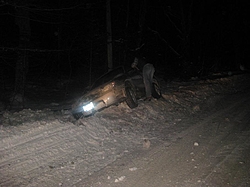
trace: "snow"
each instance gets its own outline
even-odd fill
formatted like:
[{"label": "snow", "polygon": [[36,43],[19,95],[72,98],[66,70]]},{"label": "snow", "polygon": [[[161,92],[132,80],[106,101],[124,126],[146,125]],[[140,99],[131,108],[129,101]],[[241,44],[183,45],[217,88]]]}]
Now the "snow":
[{"label": "snow", "polygon": [[[97,171],[107,166],[111,163],[123,156],[139,149],[143,150],[150,149],[152,145],[165,141],[177,139],[178,137],[175,126],[183,119],[198,114],[201,110],[205,110],[214,105],[225,94],[231,94],[242,90],[242,85],[250,79],[245,75],[238,75],[212,80],[198,80],[186,82],[182,82],[174,81],[166,83],[162,83],[163,94],[163,98],[148,102],[140,101],[138,107],[134,109],[130,109],[125,103],[121,103],[117,106],[112,106],[87,118],[76,120],[72,117],[70,111],[63,108],[64,102],[52,102],[44,108],[40,106],[34,107],[34,101],[31,106],[17,112],[5,110],[1,112],[0,119],[0,175],[0,186],[37,186],[40,184],[65,186],[75,184]],[[125,176],[110,176],[110,178],[116,182],[121,182],[125,180]],[[137,168],[129,168],[130,172],[137,170]],[[199,142],[193,142],[194,146],[198,146]],[[13,180],[12,176],[17,176],[18,180]],[[179,130],[186,127],[178,127]]]}]

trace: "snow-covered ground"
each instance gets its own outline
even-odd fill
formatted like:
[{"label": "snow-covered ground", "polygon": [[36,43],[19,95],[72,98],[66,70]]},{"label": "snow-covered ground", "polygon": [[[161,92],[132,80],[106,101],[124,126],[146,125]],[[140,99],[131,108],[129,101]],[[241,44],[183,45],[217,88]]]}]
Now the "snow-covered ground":
[{"label": "snow-covered ground", "polygon": [[195,80],[187,82],[182,82],[174,81],[166,83],[162,83],[162,88],[163,98],[148,102],[140,101],[139,106],[132,110],[124,103],[110,107],[89,117],[76,120],[72,117],[68,107],[72,100],[68,100],[63,102],[55,101],[47,103],[37,102],[33,99],[27,99],[28,103],[26,103],[27,108],[17,112],[11,111],[1,111],[0,120],[0,186],[74,186],[89,176],[112,163],[117,159],[132,153],[135,151],[148,149],[157,144],[168,141],[170,142],[178,139],[178,133],[188,127],[180,122],[184,119],[197,117],[200,113],[210,109],[226,95],[244,91],[249,81],[249,75],[236,75],[212,80]]}]

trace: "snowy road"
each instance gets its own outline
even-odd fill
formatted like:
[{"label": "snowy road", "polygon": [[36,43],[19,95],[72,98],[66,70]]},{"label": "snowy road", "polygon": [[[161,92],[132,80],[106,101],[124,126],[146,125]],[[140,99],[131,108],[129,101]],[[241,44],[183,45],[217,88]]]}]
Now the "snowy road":
[{"label": "snowy road", "polygon": [[[184,123],[194,123],[189,128],[179,133],[177,142],[166,142],[140,154],[135,158],[120,160],[88,181],[82,186],[93,186],[130,187],[151,187],[155,186],[160,187],[172,186],[183,187],[210,186],[214,187],[229,186],[242,186],[246,187],[250,185],[250,162],[249,158],[250,154],[250,93],[232,95],[225,98],[220,102],[218,107],[204,114],[198,119],[181,121]],[[136,168],[136,171],[131,171],[131,168]],[[108,176],[115,176],[111,178]]]},{"label": "snowy road", "polygon": [[101,187],[112,186],[118,187],[187,186],[250,186],[250,163],[248,158],[250,154],[250,104],[249,81],[249,77],[231,77],[218,80],[183,83],[175,83],[167,86],[167,90],[164,94],[165,99],[155,100],[148,102],[140,102],[136,109],[131,110],[123,103],[118,106],[111,107],[91,117],[74,121],[68,111],[34,110],[27,109],[17,112],[5,111],[0,119],[0,187],[25,186],[39,187],[44,186],[96,186]]}]

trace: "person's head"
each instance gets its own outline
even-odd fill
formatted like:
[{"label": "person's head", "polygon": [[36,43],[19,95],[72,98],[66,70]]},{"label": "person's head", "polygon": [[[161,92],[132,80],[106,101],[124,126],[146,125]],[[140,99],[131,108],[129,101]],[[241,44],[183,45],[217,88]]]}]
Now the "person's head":
[{"label": "person's head", "polygon": [[138,64],[138,60],[137,56],[134,60],[134,61],[131,66],[133,68],[135,68]]}]

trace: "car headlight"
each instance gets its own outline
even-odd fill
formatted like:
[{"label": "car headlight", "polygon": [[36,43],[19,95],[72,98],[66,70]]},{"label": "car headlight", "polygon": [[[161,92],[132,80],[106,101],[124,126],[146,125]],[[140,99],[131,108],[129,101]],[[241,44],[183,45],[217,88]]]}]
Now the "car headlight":
[{"label": "car headlight", "polygon": [[92,110],[94,108],[94,104],[91,102],[88,104],[83,106],[83,110],[86,112]]}]

